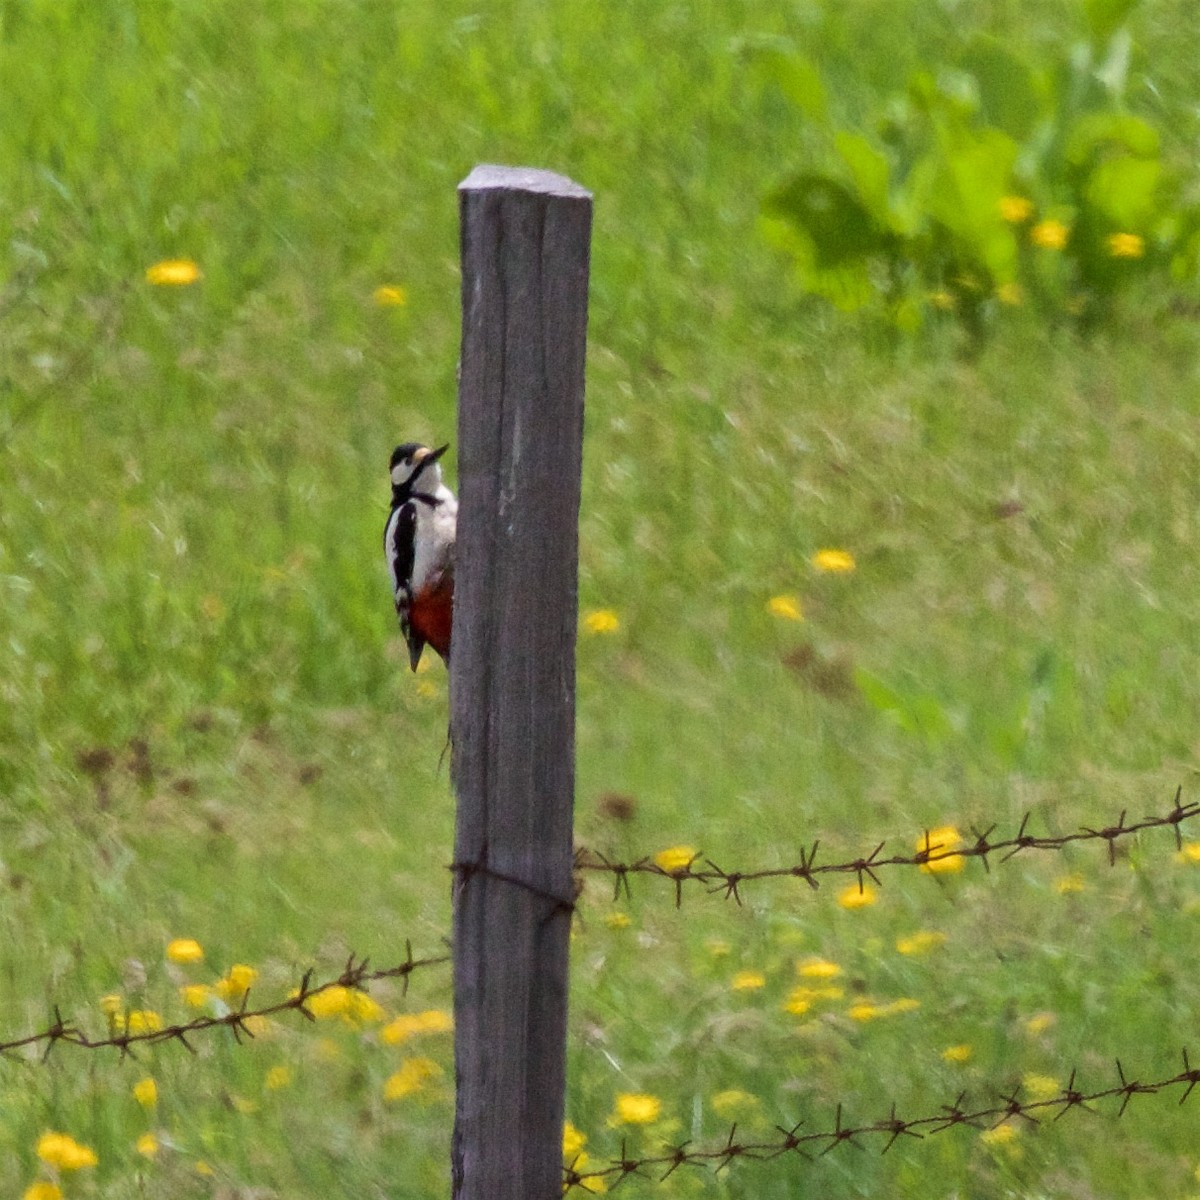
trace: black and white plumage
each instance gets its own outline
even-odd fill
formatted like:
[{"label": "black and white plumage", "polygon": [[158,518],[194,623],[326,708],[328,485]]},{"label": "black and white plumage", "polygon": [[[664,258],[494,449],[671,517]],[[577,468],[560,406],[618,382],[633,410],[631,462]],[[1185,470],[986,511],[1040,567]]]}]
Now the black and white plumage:
[{"label": "black and white plumage", "polygon": [[453,608],[454,568],[457,498],[443,482],[438,461],[448,448],[446,444],[434,450],[414,442],[397,446],[390,459],[391,509],[384,533],[384,550],[392,583],[395,608],[409,650],[410,666],[416,671],[425,644],[431,645],[445,661],[449,662]]}]

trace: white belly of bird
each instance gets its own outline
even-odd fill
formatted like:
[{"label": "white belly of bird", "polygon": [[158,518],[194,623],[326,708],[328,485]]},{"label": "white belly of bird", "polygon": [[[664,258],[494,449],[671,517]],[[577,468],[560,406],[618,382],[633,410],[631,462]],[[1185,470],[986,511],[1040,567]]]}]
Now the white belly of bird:
[{"label": "white belly of bird", "polygon": [[452,492],[442,484],[436,492],[439,503],[435,508],[419,502],[417,506],[417,519],[412,576],[412,591],[416,595],[433,579],[452,566],[458,504]]}]

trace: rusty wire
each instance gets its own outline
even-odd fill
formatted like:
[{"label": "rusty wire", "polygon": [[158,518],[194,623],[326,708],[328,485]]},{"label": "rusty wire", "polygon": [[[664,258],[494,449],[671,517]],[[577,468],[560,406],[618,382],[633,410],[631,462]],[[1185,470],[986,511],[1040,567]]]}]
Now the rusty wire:
[{"label": "rusty wire", "polygon": [[[1119,1059],[1115,1063],[1118,1083],[1088,1092],[1077,1086],[1077,1071],[1073,1069],[1061,1094],[1042,1100],[1021,1100],[1016,1089],[996,1093],[994,1100],[976,1108],[968,1106],[966,1093],[960,1093],[952,1104],[942,1105],[939,1113],[907,1120],[898,1117],[894,1103],[887,1116],[864,1124],[845,1123],[842,1103],[836,1106],[832,1127],[802,1134],[803,1120],[788,1128],[777,1125],[778,1138],[765,1141],[738,1140],[736,1124],[732,1125],[724,1142],[704,1149],[690,1149],[690,1141],[667,1147],[660,1154],[630,1158],[623,1140],[620,1156],[599,1170],[579,1171],[580,1158],[564,1167],[564,1190],[589,1190],[589,1181],[602,1181],[611,1189],[633,1174],[660,1183],[682,1166],[715,1167],[717,1173],[739,1159],[766,1161],[794,1152],[809,1161],[819,1157],[847,1143],[864,1150],[862,1139],[876,1137],[882,1139],[881,1153],[885,1154],[902,1137],[918,1139],[963,1125],[987,1131],[1017,1118],[1040,1127],[1039,1115],[1055,1110],[1054,1122],[1075,1108],[1096,1111],[1087,1106],[1108,1099],[1121,1099],[1116,1116],[1123,1116],[1134,1096],[1155,1094],[1177,1085],[1184,1088],[1177,1103],[1186,1101],[1200,1080],[1200,1068],[1192,1068],[1186,1047],[1182,1052],[1182,1070],[1172,1076],[1150,1082],[1128,1079]],[[657,1180],[645,1172],[665,1168]]]},{"label": "rusty wire", "polygon": [[943,860],[979,858],[990,871],[990,856],[999,854],[1002,863],[1025,851],[1057,851],[1076,842],[1106,842],[1110,865],[1115,862],[1117,842],[1149,829],[1172,827],[1178,849],[1182,849],[1181,823],[1200,814],[1200,804],[1182,804],[1179,788],[1170,811],[1126,824],[1128,810],[1122,809],[1116,821],[1100,827],[1087,826],[1061,836],[1039,836],[1027,832],[1033,814],[1027,811],[1014,835],[994,840],[995,824],[982,831],[972,828],[973,843],[951,846],[935,840],[932,831],[925,830],[924,844],[913,853],[884,854],[886,842],[879,843],[869,854],[845,861],[817,863],[819,840],[800,850],[800,862],[792,865],[728,871],[698,851],[686,865],[668,870],[647,856],[631,862],[614,862],[601,853],[582,847],[575,852],[575,871],[614,875],[614,901],[623,893],[630,897],[630,875],[660,876],[673,882],[677,908],[682,902],[684,884],[702,884],[709,893],[719,893],[742,904],[741,888],[744,883],[787,878],[801,879],[816,891],[823,875],[855,875],[861,891],[867,878],[881,886],[878,870],[894,867],[925,867]]},{"label": "rusty wire", "polygon": [[228,1028],[239,1044],[243,1035],[253,1040],[253,1021],[296,1010],[310,1020],[316,1020],[307,1003],[314,997],[335,988],[363,990],[368,983],[388,978],[401,978],[405,995],[411,974],[421,968],[449,962],[449,955],[414,959],[411,944],[406,941],[406,957],[399,965],[372,969],[368,959],[351,954],[339,976],[317,983],[313,982],[314,970],[307,970],[288,997],[275,1003],[255,1008],[249,1008],[249,988],[240,996],[238,1007],[225,1013],[200,1016],[187,1022],[134,1032],[124,1029],[113,1029],[106,1037],[93,1037],[64,1019],[58,1006],[54,1006],[54,1021],[44,1030],[0,1043],[0,1054],[43,1045],[43,1062],[57,1045],[69,1045],[93,1050],[108,1047],[118,1048],[123,1059],[136,1046],[176,1041],[195,1054],[195,1049],[189,1041],[190,1035],[218,1028]]}]

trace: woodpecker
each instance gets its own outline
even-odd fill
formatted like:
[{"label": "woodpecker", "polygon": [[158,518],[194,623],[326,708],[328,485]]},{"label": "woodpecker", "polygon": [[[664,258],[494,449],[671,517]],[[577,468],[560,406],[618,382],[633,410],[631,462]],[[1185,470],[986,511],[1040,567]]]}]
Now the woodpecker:
[{"label": "woodpecker", "polygon": [[393,588],[395,608],[408,647],[411,669],[415,671],[427,642],[448,664],[451,643],[457,498],[443,482],[438,461],[448,448],[448,444],[434,449],[415,443],[397,445],[390,458],[391,509],[384,533],[384,549]]}]

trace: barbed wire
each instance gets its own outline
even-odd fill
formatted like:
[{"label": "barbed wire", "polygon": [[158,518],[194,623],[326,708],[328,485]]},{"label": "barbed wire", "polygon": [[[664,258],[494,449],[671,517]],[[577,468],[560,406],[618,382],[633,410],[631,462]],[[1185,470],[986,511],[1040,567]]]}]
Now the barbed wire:
[{"label": "barbed wire", "polygon": [[800,851],[801,861],[792,865],[728,871],[698,851],[687,863],[675,868],[663,867],[650,855],[631,862],[614,862],[603,854],[583,846],[576,851],[574,867],[577,872],[594,872],[614,875],[613,899],[631,895],[629,877],[633,875],[657,876],[673,881],[677,908],[682,902],[684,884],[703,884],[707,891],[743,903],[741,888],[744,883],[796,877],[817,891],[822,875],[855,875],[861,891],[867,878],[882,887],[878,870],[895,867],[926,867],[946,860],[979,858],[990,872],[992,855],[1000,855],[1002,863],[1025,851],[1058,851],[1071,844],[1085,842],[1106,842],[1110,865],[1116,862],[1116,843],[1148,829],[1172,827],[1177,849],[1183,849],[1181,824],[1200,814],[1200,804],[1182,804],[1180,787],[1169,812],[1126,824],[1128,810],[1122,809],[1116,822],[1097,828],[1085,826],[1070,834],[1040,837],[1027,831],[1033,812],[1026,812],[1015,835],[994,840],[995,823],[982,832],[972,827],[970,831],[975,842],[960,845],[937,839],[937,831],[925,830],[924,843],[913,853],[884,854],[887,842],[880,842],[869,854],[845,861],[818,863],[819,839]]},{"label": "barbed wire", "polygon": [[1115,1060],[1118,1083],[1086,1093],[1076,1085],[1078,1071],[1074,1069],[1060,1094],[1041,1100],[1020,1100],[1016,1087],[1009,1092],[997,1092],[997,1103],[987,1103],[976,1109],[967,1108],[967,1093],[961,1092],[952,1104],[941,1106],[939,1113],[907,1120],[898,1117],[894,1103],[888,1116],[865,1124],[844,1124],[842,1103],[837,1103],[832,1128],[801,1134],[804,1121],[787,1128],[775,1125],[779,1138],[765,1141],[738,1140],[736,1123],[732,1125],[724,1143],[705,1149],[690,1149],[690,1141],[666,1148],[661,1154],[630,1158],[623,1139],[619,1158],[612,1159],[607,1167],[590,1171],[579,1170],[580,1157],[564,1168],[564,1192],[576,1188],[587,1191],[589,1182],[616,1179],[613,1188],[633,1174],[647,1179],[647,1169],[666,1168],[655,1182],[662,1182],[682,1166],[715,1167],[717,1173],[739,1159],[766,1161],[794,1152],[813,1162],[806,1146],[818,1151],[818,1158],[846,1143],[865,1149],[860,1139],[876,1135],[884,1139],[880,1154],[886,1154],[901,1137],[920,1138],[962,1126],[993,1130],[1017,1118],[1040,1127],[1037,1115],[1055,1109],[1054,1122],[1074,1109],[1094,1110],[1087,1106],[1108,1099],[1121,1098],[1117,1118],[1123,1116],[1135,1095],[1151,1095],[1180,1084],[1185,1088],[1177,1103],[1184,1103],[1200,1081],[1200,1068],[1192,1068],[1187,1048],[1182,1049],[1182,1070],[1170,1077],[1148,1082],[1128,1079],[1119,1059]]},{"label": "barbed wire", "polygon": [[0,1042],[0,1055],[39,1045],[44,1046],[43,1062],[56,1046],[64,1044],[92,1050],[110,1047],[119,1049],[123,1059],[135,1046],[177,1041],[194,1054],[196,1050],[189,1040],[191,1035],[218,1028],[228,1028],[240,1044],[242,1036],[254,1039],[253,1023],[256,1019],[272,1017],[289,1011],[297,1011],[310,1020],[317,1019],[307,1006],[314,997],[337,988],[361,991],[371,982],[391,978],[401,978],[406,996],[411,974],[418,969],[449,962],[449,955],[414,959],[411,942],[406,941],[406,958],[398,965],[382,968],[371,968],[369,959],[350,955],[340,975],[318,983],[313,982],[314,970],[306,970],[298,984],[285,999],[253,1009],[249,1007],[249,987],[241,994],[238,1006],[224,1013],[199,1016],[186,1022],[132,1032],[128,1028],[112,1030],[106,1037],[92,1037],[63,1018],[59,1006],[54,1005],[54,1021],[43,1030],[14,1039]]}]

